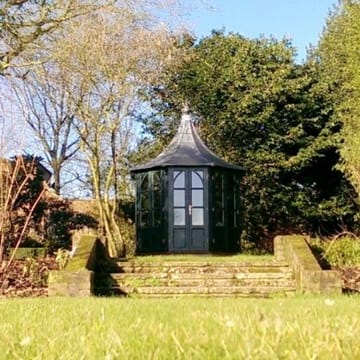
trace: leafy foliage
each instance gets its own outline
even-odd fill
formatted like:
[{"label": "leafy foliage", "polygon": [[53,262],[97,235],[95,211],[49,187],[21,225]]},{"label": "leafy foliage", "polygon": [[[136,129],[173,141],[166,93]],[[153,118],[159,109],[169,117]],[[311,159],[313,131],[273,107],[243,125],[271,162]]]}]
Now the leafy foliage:
[{"label": "leafy foliage", "polygon": [[360,261],[360,241],[356,239],[349,237],[344,237],[334,241],[328,245],[325,252],[325,256],[327,260],[331,265],[336,266],[348,266],[359,265]]},{"label": "leafy foliage", "polygon": [[70,258],[70,253],[68,250],[60,248],[60,249],[57,250],[55,256],[56,254],[55,260],[58,265],[60,271],[61,270],[65,269],[65,268]]},{"label": "leafy foliage", "polygon": [[330,266],[341,267],[355,266],[360,265],[360,240],[355,236],[345,233],[341,233],[330,239],[311,239],[309,244],[312,250],[322,265]]},{"label": "leafy foliage", "polygon": [[[327,96],[327,87],[320,81],[315,62],[309,62],[302,66],[294,62],[295,50],[288,41],[264,38],[249,40],[237,34],[225,35],[222,31],[214,33],[189,48],[190,60],[174,70],[165,88],[153,90],[153,104],[166,115],[172,111],[175,117],[180,104],[186,101],[201,118],[198,124],[201,136],[212,150],[229,162],[244,166],[247,170],[242,189],[245,208],[243,238],[252,241],[271,239],[275,234],[299,231],[332,233],[340,223],[352,225],[356,207],[352,199],[353,191],[340,172],[333,169],[338,161],[337,151],[339,143],[338,133],[341,126],[331,118],[333,107]],[[156,117],[146,123],[152,133],[161,132],[161,121]]]},{"label": "leafy foliage", "polygon": [[359,55],[360,47],[360,1],[356,0],[341,0],[328,19],[326,27],[314,56],[318,61],[321,67],[324,82],[328,84],[329,90],[329,96],[335,107],[334,119],[335,118],[342,123],[342,143],[340,148],[341,160],[342,160],[340,168],[346,175],[351,182],[359,197],[360,191],[360,129],[359,125],[360,111],[359,99],[360,95],[360,59]]},{"label": "leafy foliage", "polygon": [[48,199],[43,205],[43,214],[41,218],[35,218],[36,223],[35,228],[40,237],[39,241],[47,250],[50,254],[60,248],[71,249],[71,240],[72,232],[85,227],[92,228],[97,228],[98,224],[97,220],[92,216],[84,213],[80,213],[72,210],[69,201],[60,199]]}]

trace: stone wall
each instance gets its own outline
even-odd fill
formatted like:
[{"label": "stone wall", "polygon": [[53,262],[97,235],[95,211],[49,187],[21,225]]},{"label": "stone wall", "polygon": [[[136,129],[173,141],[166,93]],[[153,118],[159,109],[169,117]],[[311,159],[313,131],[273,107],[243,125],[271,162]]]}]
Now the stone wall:
[{"label": "stone wall", "polygon": [[95,235],[85,234],[87,235],[81,235],[73,249],[73,254],[65,269],[61,271],[51,271],[49,275],[48,288],[48,292],[49,296],[89,296],[93,294],[94,275],[94,271],[97,249],[99,241]]},{"label": "stone wall", "polygon": [[329,293],[342,293],[341,274],[339,271],[331,270],[322,270],[319,264],[310,249],[306,240],[306,237],[301,235],[292,235],[290,236],[277,236],[274,240],[274,252],[276,257],[285,257],[285,259],[293,269],[295,276],[298,291],[304,293],[320,293],[324,294]]}]

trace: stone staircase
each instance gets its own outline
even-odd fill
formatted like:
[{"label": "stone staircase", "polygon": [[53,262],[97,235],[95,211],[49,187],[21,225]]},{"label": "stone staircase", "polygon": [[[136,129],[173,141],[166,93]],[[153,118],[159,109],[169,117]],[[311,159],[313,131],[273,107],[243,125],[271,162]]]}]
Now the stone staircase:
[{"label": "stone staircase", "polygon": [[[249,258],[238,256],[234,257],[208,254],[184,257],[166,254],[152,257],[137,257],[131,261],[114,261],[107,256],[104,246],[95,235],[84,234],[81,238],[73,255],[65,269],[50,271],[48,282],[48,296],[112,296],[116,295],[127,296],[162,297],[190,296],[209,297],[269,297],[275,294],[290,295],[295,293],[326,294],[342,294],[341,272],[335,270],[322,270],[310,249],[305,235],[297,235],[277,236],[274,240],[274,256]],[[241,259],[251,259],[247,263],[243,263]]]},{"label": "stone staircase", "polygon": [[269,297],[276,294],[287,295],[295,294],[296,286],[293,272],[286,262],[273,260],[268,262],[248,263],[228,262],[224,263],[209,261],[204,262],[194,261],[167,261],[155,262],[121,261],[117,262],[111,272],[95,272],[94,291],[95,295],[104,296],[168,297],[184,297],[188,296],[205,297]]}]

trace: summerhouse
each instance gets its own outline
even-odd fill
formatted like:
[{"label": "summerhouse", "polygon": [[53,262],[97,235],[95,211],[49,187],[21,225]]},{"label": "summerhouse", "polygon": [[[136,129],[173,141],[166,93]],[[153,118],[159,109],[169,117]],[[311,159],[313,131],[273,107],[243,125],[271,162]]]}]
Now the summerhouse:
[{"label": "summerhouse", "polygon": [[218,157],[205,146],[198,134],[191,115],[187,109],[182,114],[180,125],[176,134],[166,149],[154,159],[145,164],[132,168],[131,173],[136,183],[136,237],[138,253],[182,253],[235,252],[240,250],[241,215],[242,215],[240,194],[241,190],[240,182],[244,169],[239,166],[230,164]]}]

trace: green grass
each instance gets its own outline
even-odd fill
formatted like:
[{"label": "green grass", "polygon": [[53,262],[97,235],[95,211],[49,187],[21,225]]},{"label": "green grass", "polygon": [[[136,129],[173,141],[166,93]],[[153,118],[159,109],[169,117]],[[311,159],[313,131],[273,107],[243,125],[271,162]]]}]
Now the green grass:
[{"label": "green grass", "polygon": [[334,359],[360,359],[359,335],[360,331],[360,297],[309,297],[305,296],[288,299],[277,298],[271,299],[169,299],[165,300],[145,299],[88,298],[80,299],[61,298],[0,300],[0,359]]},{"label": "green grass", "polygon": [[239,262],[246,263],[252,263],[265,262],[275,260],[274,256],[269,254],[265,255],[252,255],[246,254],[224,255],[214,254],[216,255],[206,254],[176,254],[172,255],[151,255],[137,256],[130,260],[135,261],[141,263],[162,263],[170,261],[183,262],[202,262],[225,263]]}]

